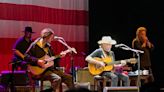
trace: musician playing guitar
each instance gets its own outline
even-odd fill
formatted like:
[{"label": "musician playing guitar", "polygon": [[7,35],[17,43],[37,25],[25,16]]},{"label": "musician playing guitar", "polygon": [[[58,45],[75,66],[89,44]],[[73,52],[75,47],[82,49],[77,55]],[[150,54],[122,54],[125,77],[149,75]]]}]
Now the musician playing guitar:
[{"label": "musician playing guitar", "polygon": [[27,53],[25,59],[29,64],[28,63],[28,68],[31,73],[32,76],[40,78],[43,80],[49,80],[51,82],[51,86],[52,86],[51,90],[56,91],[56,90],[59,86],[61,82],[64,82],[68,87],[69,88],[73,87],[72,78],[72,76],[68,74],[66,74],[61,71],[54,68],[55,63],[56,65],[57,60],[66,55],[66,53],[70,52],[72,50],[67,50],[60,53],[60,55],[55,56],[51,47],[50,43],[54,38],[54,32],[53,30],[49,28],[46,28],[41,31],[41,37],[40,37],[34,41],[26,52]]},{"label": "musician playing guitar", "polygon": [[128,75],[127,75],[121,72],[123,71],[118,69],[122,69],[121,67],[127,64],[126,63],[124,60],[121,60],[119,64],[113,63],[115,62],[115,58],[114,53],[115,52],[111,51],[112,45],[116,44],[116,41],[114,40],[109,36],[103,36],[101,40],[98,41],[99,47],[101,48],[97,49],[89,55],[87,56],[85,60],[88,62],[88,66],[89,70],[91,73],[91,74],[96,75],[104,76],[110,79],[111,79],[111,86],[118,86],[118,80],[119,78],[123,80],[124,86],[129,86],[129,79]]}]

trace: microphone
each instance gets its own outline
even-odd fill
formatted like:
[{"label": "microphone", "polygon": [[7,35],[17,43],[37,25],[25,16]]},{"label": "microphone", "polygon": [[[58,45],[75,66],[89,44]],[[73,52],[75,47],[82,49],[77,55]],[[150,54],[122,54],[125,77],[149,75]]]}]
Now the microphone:
[{"label": "microphone", "polygon": [[[56,40],[58,41],[68,48],[70,50],[76,54],[77,54],[77,52],[75,48],[71,48],[65,41],[62,37],[56,37],[60,39]],[[55,36],[54,38],[56,38]],[[63,40],[62,41],[62,39],[63,39]]]},{"label": "microphone", "polygon": [[60,40],[64,40],[64,38],[62,37],[54,36],[54,39]]},{"label": "microphone", "polygon": [[117,48],[125,45],[123,44],[118,44],[114,46]]}]

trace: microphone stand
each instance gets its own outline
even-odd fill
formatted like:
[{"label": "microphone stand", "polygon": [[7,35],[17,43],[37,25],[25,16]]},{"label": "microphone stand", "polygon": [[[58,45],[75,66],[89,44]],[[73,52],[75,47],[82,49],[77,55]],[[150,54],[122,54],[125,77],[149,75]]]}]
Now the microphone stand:
[{"label": "microphone stand", "polygon": [[34,42],[32,42],[28,48],[25,53],[28,53],[33,46],[43,37],[41,37],[37,38]]},{"label": "microphone stand", "polygon": [[[14,77],[14,71],[16,67],[16,63],[12,63],[14,62],[10,63],[12,62],[8,63],[12,65],[11,75],[9,71],[9,74],[10,75],[9,78],[8,82],[7,82],[10,89],[8,89],[12,92],[16,92],[16,89],[14,85],[14,81],[15,77],[14,79],[15,75]],[[6,83],[5,86],[6,88]]]},{"label": "microphone stand", "polygon": [[[10,83],[9,84],[11,92],[16,92],[16,88],[14,86],[14,80],[15,76],[14,75],[14,71],[16,67],[17,62],[18,63],[21,63],[23,61],[19,61],[15,62],[9,62],[11,63],[8,63],[12,65],[12,69],[10,79],[9,77],[9,82],[12,82]],[[29,53],[28,52],[32,47],[33,46],[41,39],[41,38],[42,37],[38,38],[33,42],[31,44],[28,48],[25,53]]]},{"label": "microphone stand", "polygon": [[118,47],[124,50],[129,50],[133,52],[135,52],[136,56],[137,55],[138,69],[138,73],[137,82],[138,92],[140,92],[141,83],[140,79],[141,81],[140,74],[140,53],[144,53],[144,51],[133,49],[124,44],[125,45]]},{"label": "microphone stand", "polygon": [[77,54],[76,50],[74,50],[68,45],[64,39],[61,40],[62,39],[56,40],[58,41],[68,48],[70,51],[71,49],[71,64],[72,78],[72,82],[74,87],[74,82],[76,82],[76,78],[75,80],[76,76],[76,73],[74,65],[74,60],[73,55],[74,53]]}]

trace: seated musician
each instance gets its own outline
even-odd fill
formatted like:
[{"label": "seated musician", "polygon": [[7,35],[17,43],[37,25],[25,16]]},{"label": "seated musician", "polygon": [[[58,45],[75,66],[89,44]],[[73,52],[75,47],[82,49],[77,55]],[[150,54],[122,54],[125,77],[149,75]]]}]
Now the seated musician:
[{"label": "seated musician", "polygon": [[55,57],[51,46],[50,43],[54,38],[54,32],[53,30],[49,28],[46,28],[41,31],[41,37],[40,37],[34,41],[26,52],[27,54],[25,58],[25,60],[29,63],[28,68],[30,71],[32,75],[32,76],[42,78],[42,80],[49,80],[51,82],[52,88],[51,88],[54,92],[58,88],[61,82],[63,82],[69,87],[67,88],[72,88],[73,86],[72,76],[64,73],[61,71],[53,68],[56,63],[56,58],[61,58],[59,57],[65,56],[65,54],[69,52],[69,50],[67,51],[61,52],[60,55]]},{"label": "seated musician", "polygon": [[99,47],[101,47],[97,49],[89,55],[87,56],[85,60],[88,62],[88,66],[89,70],[91,73],[91,74],[96,75],[104,76],[110,79],[111,79],[111,86],[118,86],[118,79],[121,78],[119,79],[123,80],[124,86],[129,86],[129,76],[123,73],[122,72],[122,65],[123,67],[126,63],[126,61],[122,60],[121,60],[119,64],[116,64],[114,53],[115,52],[111,51],[112,45],[115,45],[116,43],[115,39],[114,41],[110,36],[103,36],[101,40],[98,41]]},{"label": "seated musician", "polygon": [[23,29],[24,35],[18,39],[17,40],[14,45],[13,51],[12,66],[12,70],[26,70],[27,66],[26,67],[26,62],[24,62],[24,54],[32,42],[32,34],[36,32],[33,32],[32,27],[26,26],[24,30]]}]

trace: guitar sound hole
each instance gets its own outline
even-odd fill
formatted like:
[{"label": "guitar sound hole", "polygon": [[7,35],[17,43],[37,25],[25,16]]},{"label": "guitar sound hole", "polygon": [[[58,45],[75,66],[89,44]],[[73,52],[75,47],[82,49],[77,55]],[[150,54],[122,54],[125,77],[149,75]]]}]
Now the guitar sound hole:
[{"label": "guitar sound hole", "polygon": [[46,60],[44,64],[47,64],[49,62],[47,61]]}]

